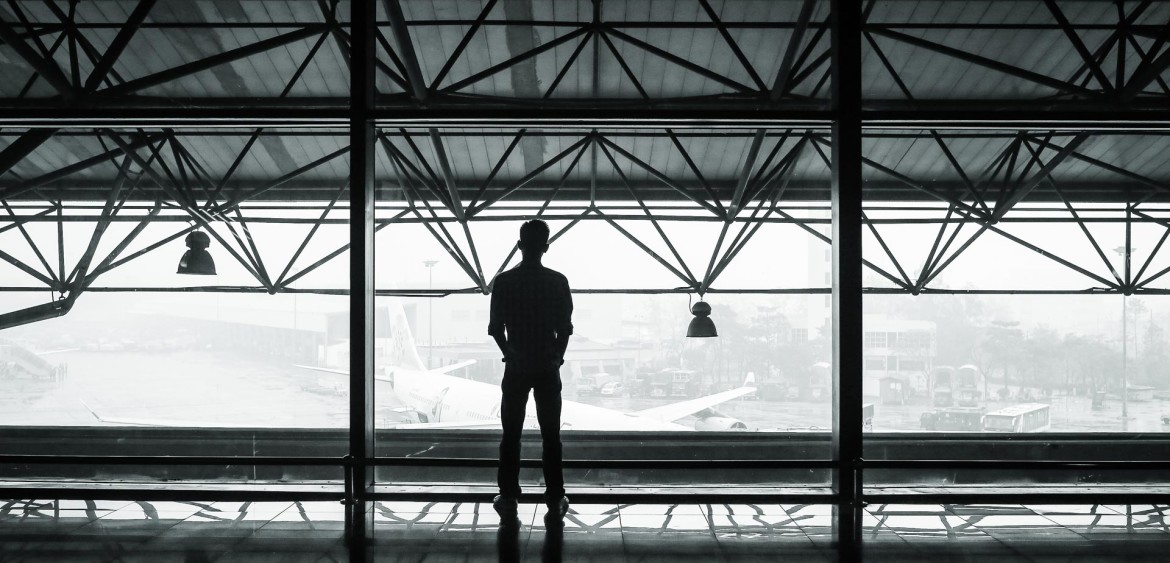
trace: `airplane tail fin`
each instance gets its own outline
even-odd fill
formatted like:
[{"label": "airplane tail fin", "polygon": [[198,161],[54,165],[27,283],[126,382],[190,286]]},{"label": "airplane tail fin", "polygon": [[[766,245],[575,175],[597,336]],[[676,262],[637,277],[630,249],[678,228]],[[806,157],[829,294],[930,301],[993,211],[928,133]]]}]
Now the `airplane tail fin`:
[{"label": "airplane tail fin", "polygon": [[385,364],[391,366],[418,371],[424,371],[426,367],[419,354],[407,320],[404,308],[400,302],[393,300],[388,307],[388,337],[390,341],[386,351]]},{"label": "airplane tail fin", "polygon": [[748,372],[743,383],[743,387],[754,387],[756,383],[756,378],[754,372]]}]

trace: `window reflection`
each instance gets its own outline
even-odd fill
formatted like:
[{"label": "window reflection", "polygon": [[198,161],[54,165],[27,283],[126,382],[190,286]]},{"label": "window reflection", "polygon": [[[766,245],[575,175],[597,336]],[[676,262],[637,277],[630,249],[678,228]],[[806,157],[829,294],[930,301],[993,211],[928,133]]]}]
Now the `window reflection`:
[{"label": "window reflection", "polygon": [[[1163,357],[1163,331],[1155,313],[1163,304],[1153,297],[1129,300],[1141,303],[1141,317],[1130,316],[1123,372],[1123,339],[1118,299],[1087,296],[1014,296],[934,295],[926,296],[868,296],[866,303],[865,394],[878,405],[874,423],[875,431],[916,431],[1014,433],[1045,432],[1164,432],[1170,429],[1163,421],[1167,414]],[[914,321],[934,325],[931,351],[913,359],[873,345],[881,334],[888,343],[889,331],[875,329],[882,323]]]},{"label": "window reflection", "polygon": [[[686,339],[684,334],[690,315],[684,295],[576,295],[575,330],[561,372],[564,402],[562,421],[564,430],[669,431],[826,431],[830,428],[831,370],[828,360],[829,347],[817,296],[718,295],[712,315],[719,327],[719,339]],[[404,352],[379,357],[378,425],[383,428],[421,429],[498,428],[499,382],[504,374],[499,351],[486,333],[486,322],[477,321],[490,303],[481,296],[456,295],[439,298],[380,298],[378,307],[392,312],[377,319],[388,327],[375,332],[392,340],[389,349],[405,347]],[[432,335],[437,339],[433,345],[422,344],[416,335]],[[429,372],[421,358],[434,358]]]},{"label": "window reflection", "polygon": [[207,428],[344,428],[348,422],[348,382],[344,376],[309,371],[300,366],[338,360],[348,341],[348,304],[342,296],[298,295],[242,295],[199,293],[169,295],[89,294],[65,317],[9,329],[0,343],[0,356],[3,360],[0,382],[7,400],[0,402],[0,424],[44,426],[142,426]]}]

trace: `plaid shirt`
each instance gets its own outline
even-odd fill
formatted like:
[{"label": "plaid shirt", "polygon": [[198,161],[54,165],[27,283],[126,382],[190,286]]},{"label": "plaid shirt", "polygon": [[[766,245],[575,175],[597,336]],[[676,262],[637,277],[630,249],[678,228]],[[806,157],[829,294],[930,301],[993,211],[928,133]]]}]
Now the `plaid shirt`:
[{"label": "plaid shirt", "polygon": [[571,320],[573,305],[567,278],[562,274],[542,266],[522,263],[516,267],[500,274],[495,281],[492,290],[488,333],[493,336],[506,334],[509,345],[519,360],[558,360],[562,358],[554,358],[557,335],[571,335],[573,331]]}]

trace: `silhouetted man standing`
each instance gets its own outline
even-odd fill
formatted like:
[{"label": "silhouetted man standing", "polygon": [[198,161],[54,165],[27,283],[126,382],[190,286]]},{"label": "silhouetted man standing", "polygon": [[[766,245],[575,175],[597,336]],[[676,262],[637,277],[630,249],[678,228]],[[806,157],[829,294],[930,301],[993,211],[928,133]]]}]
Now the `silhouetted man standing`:
[{"label": "silhouetted man standing", "polygon": [[566,276],[541,265],[541,257],[548,249],[549,227],[542,220],[532,220],[521,225],[518,245],[523,257],[520,265],[500,274],[494,282],[488,331],[504,354],[505,371],[502,383],[501,421],[503,429],[498,474],[499,493],[492,504],[500,515],[514,520],[521,491],[519,483],[520,443],[529,392],[533,392],[543,445],[543,469],[546,487],[544,499],[551,517],[563,517],[570,504],[565,496],[562,468],[562,447],[559,434],[561,410],[561,385],[559,371],[573,327],[571,323],[572,301]]}]

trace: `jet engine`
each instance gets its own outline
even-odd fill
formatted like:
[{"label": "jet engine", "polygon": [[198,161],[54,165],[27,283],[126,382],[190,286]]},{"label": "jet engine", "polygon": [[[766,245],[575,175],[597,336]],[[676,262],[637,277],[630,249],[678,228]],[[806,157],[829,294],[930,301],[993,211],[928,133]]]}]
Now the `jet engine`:
[{"label": "jet engine", "polygon": [[695,414],[697,418],[695,425],[695,429],[699,431],[746,431],[750,428],[742,421],[709,408],[701,411]]},{"label": "jet engine", "polygon": [[731,417],[715,416],[703,417],[698,419],[695,424],[695,429],[699,431],[747,431],[749,427],[742,421]]}]

